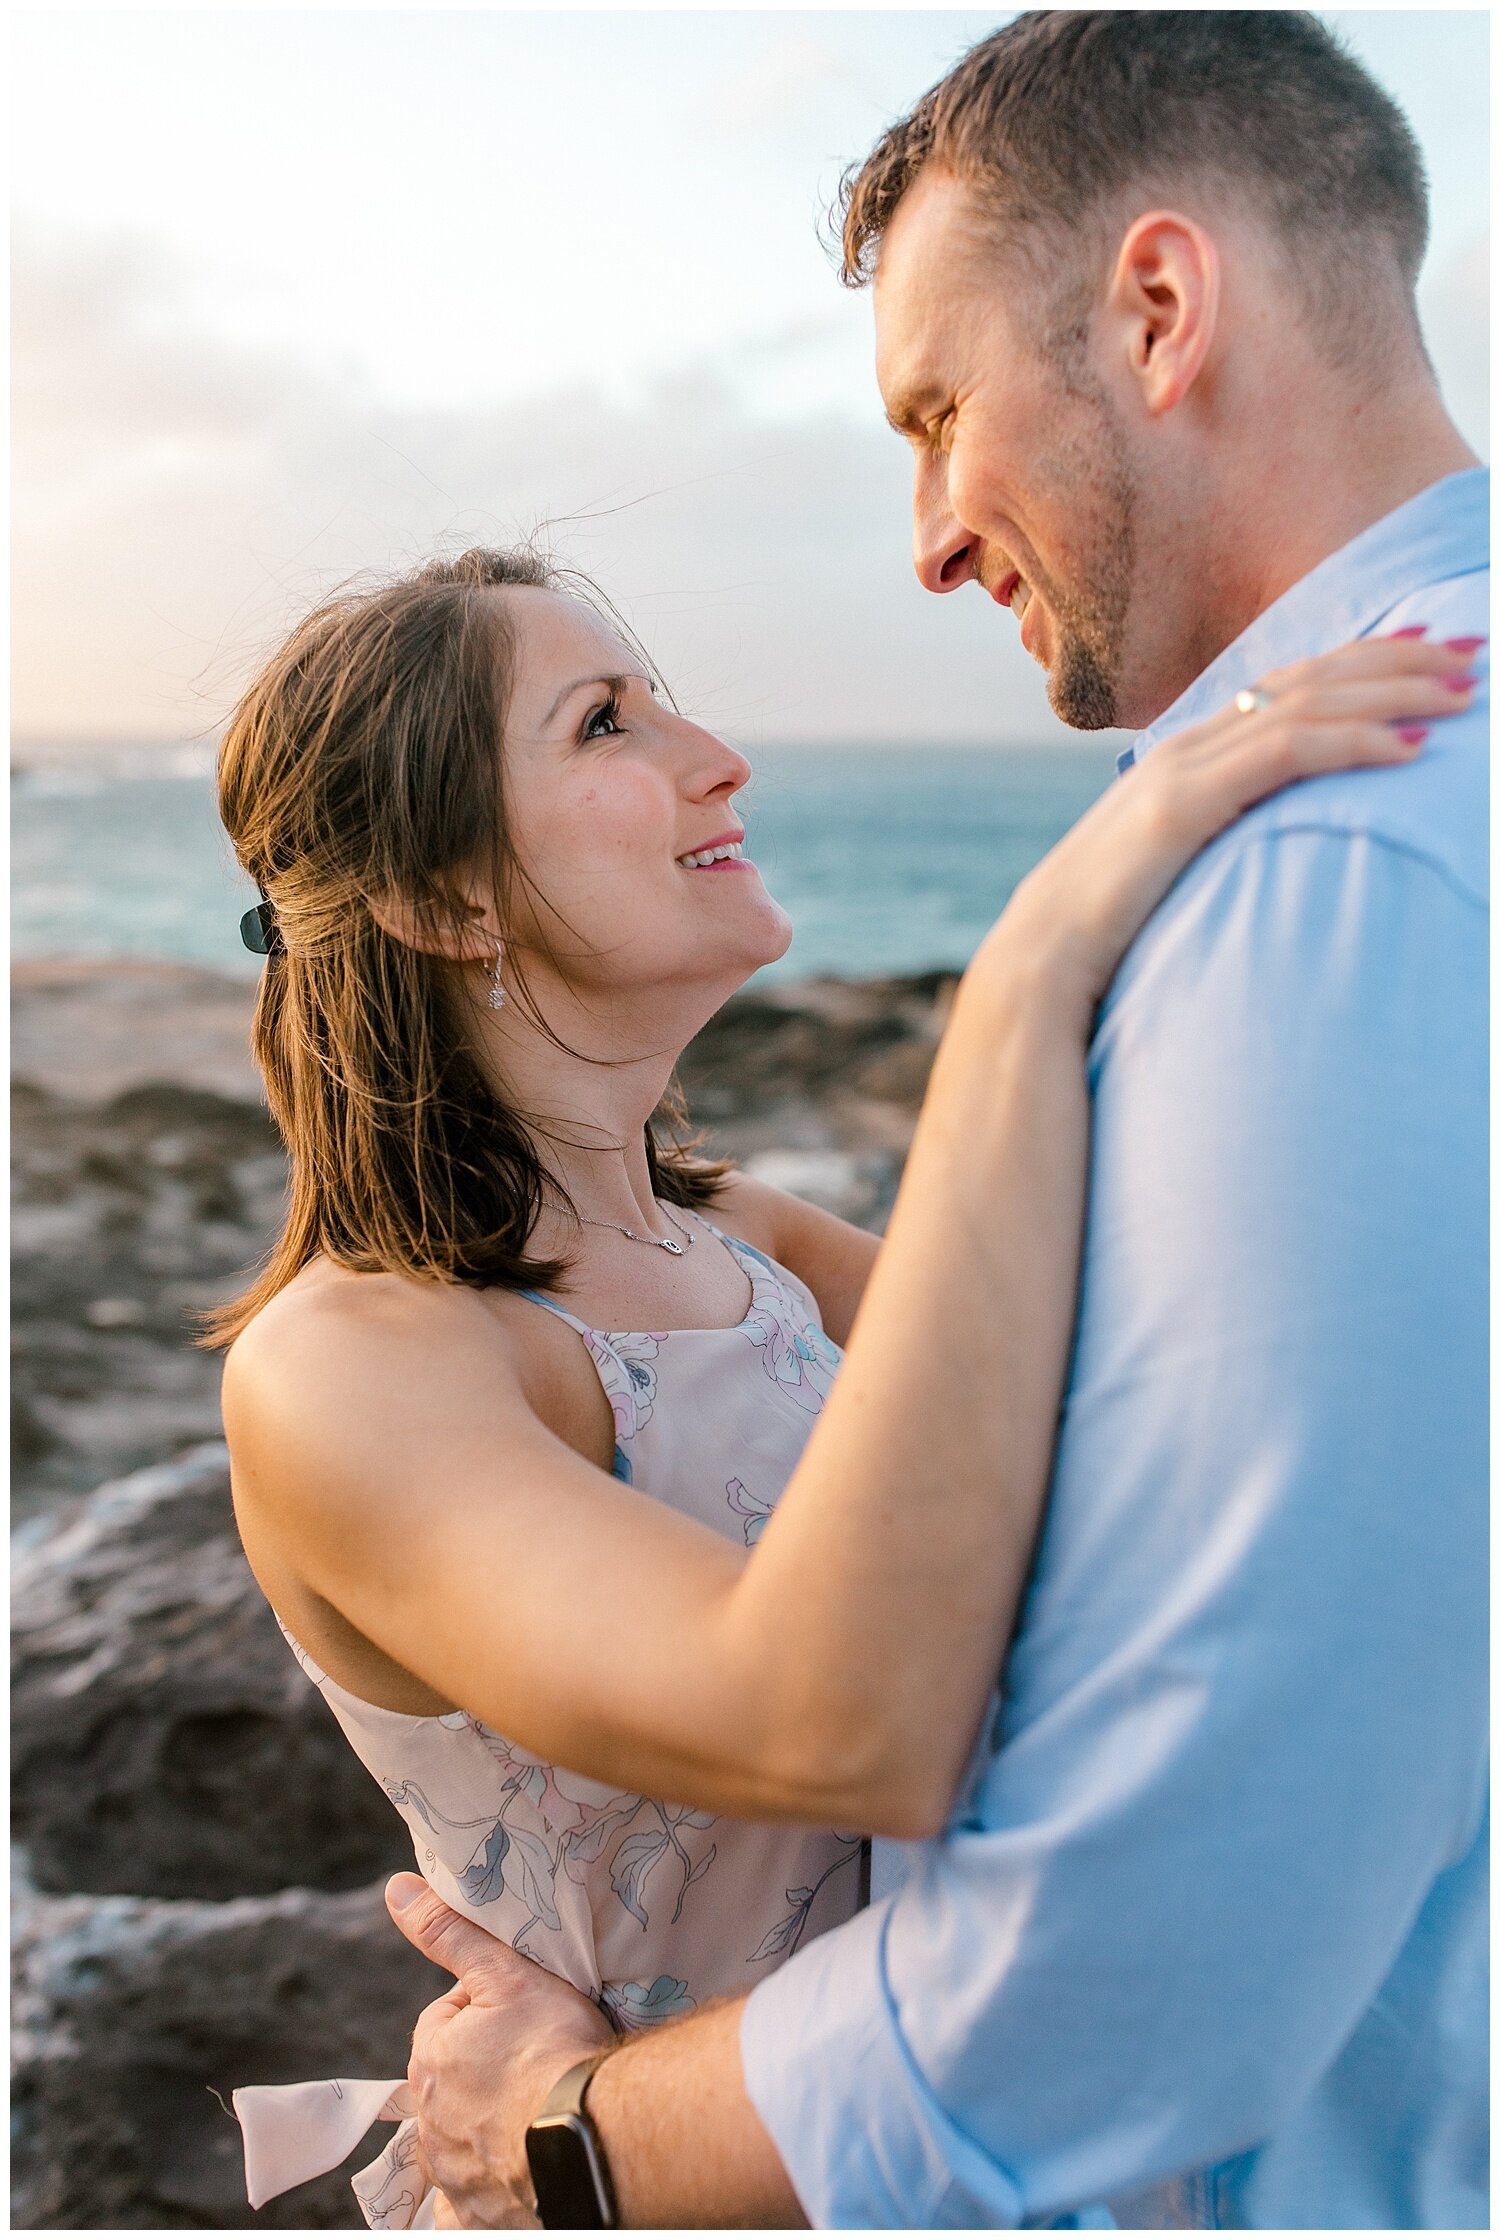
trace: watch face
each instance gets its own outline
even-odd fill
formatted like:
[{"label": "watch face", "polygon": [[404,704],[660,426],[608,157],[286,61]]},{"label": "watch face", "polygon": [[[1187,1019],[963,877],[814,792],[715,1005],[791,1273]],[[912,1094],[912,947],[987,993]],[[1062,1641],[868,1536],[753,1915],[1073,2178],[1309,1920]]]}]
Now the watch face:
[{"label": "watch face", "polygon": [[542,2221],[547,2229],[602,2229],[611,2225],[606,2182],[586,2120],[574,2115],[542,2117],[527,2130],[525,2145]]}]

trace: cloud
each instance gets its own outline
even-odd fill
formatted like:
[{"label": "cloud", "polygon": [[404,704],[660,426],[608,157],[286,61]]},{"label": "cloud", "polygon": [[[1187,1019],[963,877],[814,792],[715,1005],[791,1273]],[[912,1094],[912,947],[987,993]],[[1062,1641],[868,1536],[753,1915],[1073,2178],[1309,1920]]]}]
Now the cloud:
[{"label": "cloud", "polygon": [[[739,402],[736,381],[704,365],[626,405],[577,389],[491,410],[396,412],[350,383],[210,334],[194,315],[192,277],[147,244],[50,237],[18,240],[15,270],[16,533],[14,667],[18,732],[180,738],[213,729],[262,648],[326,587],[360,571],[409,565],[439,546],[508,541],[551,521],[559,549],[602,580],[651,642],[686,706],[741,738],[921,740],[1059,737],[1039,679],[1005,622],[980,602],[926,600],[909,571],[906,456],[882,429],[835,410],[756,421]],[[769,336],[770,354],[818,343],[818,334]]]},{"label": "cloud", "polygon": [[[508,541],[550,522],[560,552],[598,577],[655,651],[685,707],[752,748],[759,739],[1046,742],[1064,737],[1011,624],[976,593],[935,601],[918,590],[908,559],[908,460],[873,412],[798,400],[835,393],[825,374],[845,330],[834,314],[770,333],[737,363],[702,362],[624,402],[581,386],[487,409],[397,411],[357,382],[215,332],[198,310],[199,276],[150,243],[18,230],[14,269],[14,696],[17,733],[173,741],[212,733],[261,652],[318,595],[355,573],[409,566],[437,548]],[[1472,441],[1484,439],[1487,249],[1479,242],[1423,288],[1428,335],[1450,405]],[[780,364],[785,372],[775,419],[746,407],[747,375]]]}]

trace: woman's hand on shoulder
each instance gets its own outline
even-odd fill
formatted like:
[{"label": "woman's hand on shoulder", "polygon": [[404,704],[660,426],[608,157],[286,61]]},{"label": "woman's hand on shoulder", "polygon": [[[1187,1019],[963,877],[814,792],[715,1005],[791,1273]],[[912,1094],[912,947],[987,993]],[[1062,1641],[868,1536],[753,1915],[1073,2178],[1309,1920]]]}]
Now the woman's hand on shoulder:
[{"label": "woman's hand on shoulder", "polygon": [[1180,874],[1204,847],[1258,801],[1298,781],[1351,768],[1404,764],[1416,758],[1431,720],[1463,711],[1471,693],[1451,683],[1467,665],[1454,650],[1408,637],[1365,639],[1267,675],[1250,699],[1163,740],[1089,810],[1021,884],[969,969],[972,981],[1037,987],[1044,1000],[1071,1006],[1083,1033],[1130,943]]}]

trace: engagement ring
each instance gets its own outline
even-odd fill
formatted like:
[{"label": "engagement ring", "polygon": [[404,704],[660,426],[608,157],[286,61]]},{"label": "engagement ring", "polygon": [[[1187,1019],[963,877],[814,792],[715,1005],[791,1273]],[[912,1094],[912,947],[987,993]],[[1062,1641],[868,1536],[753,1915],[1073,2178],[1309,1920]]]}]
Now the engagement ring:
[{"label": "engagement ring", "polygon": [[1272,695],[1260,686],[1241,690],[1235,697],[1235,708],[1243,715],[1249,716],[1269,708],[1272,704]]}]

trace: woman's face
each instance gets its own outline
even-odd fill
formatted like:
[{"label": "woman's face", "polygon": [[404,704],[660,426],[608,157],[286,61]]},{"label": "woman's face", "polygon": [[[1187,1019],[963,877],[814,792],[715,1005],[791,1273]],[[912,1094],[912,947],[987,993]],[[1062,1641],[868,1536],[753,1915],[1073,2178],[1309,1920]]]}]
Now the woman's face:
[{"label": "woman's face", "polygon": [[752,773],[743,756],[657,700],[639,659],[590,609],[557,592],[517,587],[504,592],[515,637],[516,662],[506,726],[504,774],[511,836],[532,887],[519,880],[507,914],[510,937],[524,949],[550,951],[571,987],[622,992],[697,986],[722,996],[788,948],[791,925],[743,854],[704,863],[705,852],[738,848],[745,830],[731,803]]}]

